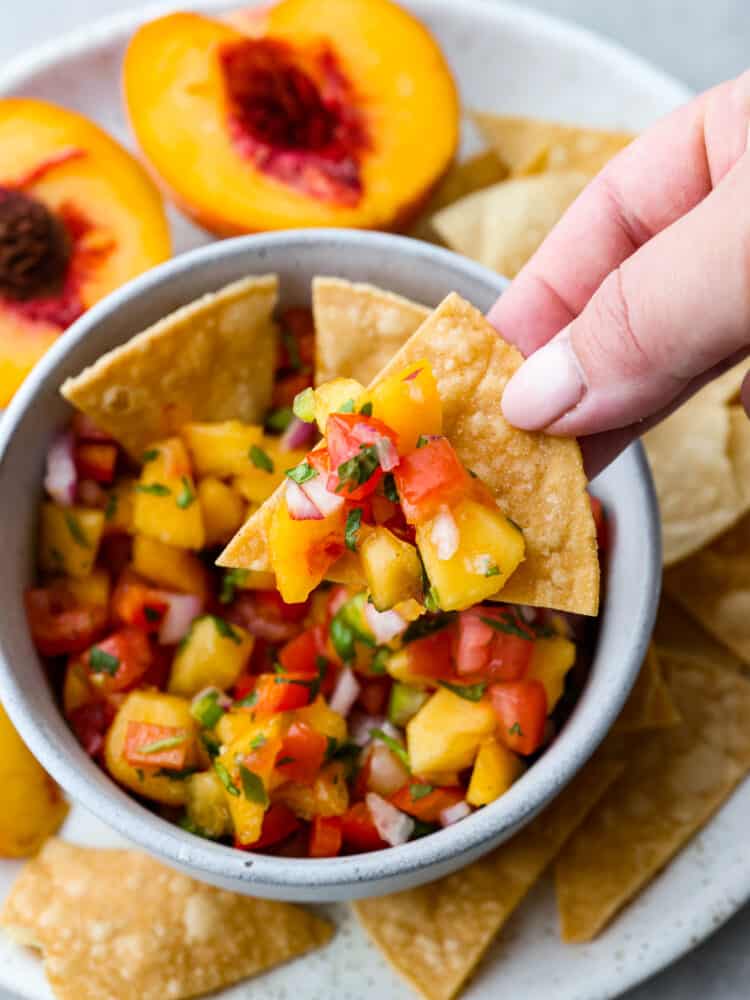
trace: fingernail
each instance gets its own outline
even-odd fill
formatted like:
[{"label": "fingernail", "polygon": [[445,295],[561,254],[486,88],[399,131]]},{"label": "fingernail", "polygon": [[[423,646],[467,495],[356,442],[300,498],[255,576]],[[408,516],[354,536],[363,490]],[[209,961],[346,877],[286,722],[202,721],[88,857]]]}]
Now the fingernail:
[{"label": "fingernail", "polygon": [[527,430],[537,430],[547,427],[565,414],[580,401],[587,389],[583,372],[571,345],[567,328],[529,357],[513,376],[505,388],[501,403],[504,416],[514,426]]}]

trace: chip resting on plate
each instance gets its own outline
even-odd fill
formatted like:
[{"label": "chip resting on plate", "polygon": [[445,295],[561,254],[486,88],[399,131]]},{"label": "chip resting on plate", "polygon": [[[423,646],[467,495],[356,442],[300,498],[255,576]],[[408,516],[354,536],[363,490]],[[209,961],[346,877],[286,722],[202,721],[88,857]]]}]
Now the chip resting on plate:
[{"label": "chip resting on plate", "polygon": [[[435,378],[442,406],[443,430],[462,462],[490,489],[503,513],[523,529],[526,557],[501,592],[502,600],[592,615],[598,611],[599,567],[594,524],[580,450],[575,440],[521,431],[510,426],[501,415],[500,401],[505,385],[522,361],[520,353],[502,340],[480,312],[454,292],[441,303],[374,380],[373,386],[412,363],[428,360]],[[264,571],[271,569],[268,535],[273,513],[284,496],[282,487],[256,511],[222,553],[219,565]]]},{"label": "chip resting on plate", "polygon": [[497,153],[514,176],[550,171],[577,170],[592,176],[600,171],[604,165],[635,138],[631,133],[573,126],[537,119],[477,112],[470,115],[484,138]]},{"label": "chip resting on plate", "polygon": [[429,309],[396,294],[365,283],[353,283],[339,278],[320,276],[313,280],[313,310],[316,334],[316,382],[320,384],[335,377],[350,377],[364,384],[369,383],[429,315]]},{"label": "chip resting on plate", "polygon": [[669,727],[678,723],[680,718],[663,677],[658,653],[652,643],[649,648],[643,665],[633,688],[613,728],[614,733],[630,733]]},{"label": "chip resting on plate", "polygon": [[186,422],[237,419],[250,423],[262,421],[271,399],[277,333],[271,317],[278,295],[278,278],[274,275],[245,278],[184,306],[105,355],[74,378],[67,379],[61,390],[66,399],[124,446],[132,456],[139,458],[145,448],[175,431]]},{"label": "chip resting on plate", "polygon": [[434,242],[437,237],[429,219],[439,210],[473,192],[480,190],[505,179],[508,174],[508,169],[494,150],[487,149],[461,162],[452,165],[430,198],[417,221],[408,232],[410,236]]},{"label": "chip resting on plate", "polygon": [[593,759],[547,809],[516,836],[490,854],[440,881],[390,896],[355,902],[357,916],[390,963],[428,1000],[450,1000],[457,995],[500,930],[582,820],[622,771],[622,765],[613,759]]},{"label": "chip resting on plate", "polygon": [[331,938],[332,926],[298,906],[242,896],[194,881],[147,856],[133,851],[86,848],[53,839],[47,842],[40,855],[25,866],[5,902],[0,922],[25,943],[32,943],[43,951],[46,975],[59,1000],[177,1000],[219,990],[325,944]]},{"label": "chip resting on plate", "polygon": [[449,247],[508,277],[514,277],[533,254],[573,201],[588,183],[589,174],[571,170],[557,173],[547,173],[507,180],[469,195],[433,215],[431,223],[441,240]]},{"label": "chip resting on plate", "polygon": [[556,862],[556,887],[562,937],[569,942],[590,941],[627,902],[651,880],[709,818],[750,769],[750,682],[716,665],[665,653],[662,657],[666,680],[682,722],[670,728],[640,734],[631,742],[626,769],[570,839]]},{"label": "chip resting on plate", "polygon": [[658,652],[672,653],[689,659],[694,658],[711,662],[733,672],[742,672],[745,668],[743,661],[724,644],[713,637],[676,601],[663,591],[653,635],[653,640]]}]

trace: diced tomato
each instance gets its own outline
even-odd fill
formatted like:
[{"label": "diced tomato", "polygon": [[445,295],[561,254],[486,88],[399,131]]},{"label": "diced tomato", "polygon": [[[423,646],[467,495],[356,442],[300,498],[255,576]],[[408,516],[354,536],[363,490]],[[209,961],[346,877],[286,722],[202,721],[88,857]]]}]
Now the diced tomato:
[{"label": "diced tomato", "polygon": [[389,845],[380,836],[367,806],[364,802],[356,802],[341,816],[343,841],[347,848],[354,853],[364,852],[381,849]]},{"label": "diced tomato", "polygon": [[114,478],[115,468],[117,457],[117,447],[113,444],[87,442],[76,446],[74,456],[76,466],[78,473],[81,478],[94,480],[99,483],[111,483]]},{"label": "diced tomato", "polygon": [[332,588],[329,594],[326,607],[326,612],[329,619],[332,619],[345,603],[350,599],[351,595],[347,587],[340,585]]},{"label": "diced tomato", "polygon": [[51,656],[80,653],[93,643],[106,629],[109,615],[106,606],[85,606],[80,604],[62,581],[57,581],[48,587],[27,589],[24,600],[29,627],[34,645],[42,655]]},{"label": "diced tomato", "polygon": [[334,857],[340,853],[343,841],[342,820],[341,816],[315,816],[311,823],[308,851],[309,857]]},{"label": "diced tomato", "polygon": [[279,774],[287,780],[302,784],[311,784],[317,776],[324,761],[328,742],[326,737],[305,723],[295,722],[290,727],[283,741],[278,755],[276,767]]},{"label": "diced tomato", "polygon": [[513,607],[504,605],[483,605],[461,613],[459,617],[459,638],[456,649],[456,660],[457,672],[462,675],[477,673],[491,681],[514,681],[522,679],[528,670],[534,646],[534,633]]},{"label": "diced tomato", "polygon": [[452,650],[453,627],[438,630],[432,634],[408,643],[404,648],[407,652],[409,664],[409,672],[416,676],[427,677],[444,680],[454,677],[454,668]]},{"label": "diced tomato", "polygon": [[596,496],[589,495],[592,513],[595,523],[597,542],[600,551],[606,551],[608,546],[608,528],[602,503]]},{"label": "diced tomato", "polygon": [[[186,730],[175,727],[130,720],[127,725],[123,755],[127,762],[134,767],[175,770],[182,770],[185,766],[190,745],[190,735]],[[158,747],[161,743],[165,744],[163,748]]]},{"label": "diced tomato", "polygon": [[148,639],[144,633],[134,628],[125,628],[99,641],[83,654],[82,661],[87,668],[92,682],[97,689],[107,694],[127,690],[142,678],[151,665],[153,657]]},{"label": "diced tomato", "polygon": [[277,590],[258,590],[254,592],[258,608],[269,616],[285,622],[298,623],[304,619],[309,609],[309,601],[297,603],[288,603],[284,602]]},{"label": "diced tomato", "polygon": [[418,524],[429,520],[437,515],[442,508],[454,506],[470,492],[471,479],[447,438],[436,437],[402,458],[394,471],[394,475],[402,509],[408,522]]},{"label": "diced tomato", "polygon": [[372,766],[372,744],[365,753],[364,760],[360,755],[359,760],[360,766],[357,768],[352,789],[352,797],[355,801],[364,799],[370,787],[370,782]]},{"label": "diced tomato", "polygon": [[330,468],[330,461],[329,452],[327,447],[315,448],[315,449],[308,453],[305,460],[319,475],[328,475]]},{"label": "diced tomato", "polygon": [[373,523],[380,525],[387,525],[390,521],[396,517],[399,510],[399,505],[380,494],[376,493],[371,496],[372,518]]},{"label": "diced tomato", "polygon": [[269,714],[296,709],[308,704],[310,700],[310,677],[306,675],[278,674],[262,674],[257,677],[254,692],[257,696],[250,708],[259,714]]},{"label": "diced tomato", "polygon": [[102,442],[112,442],[113,440],[110,434],[99,427],[95,423],[91,418],[80,411],[76,411],[73,415],[72,420],[72,428],[75,436],[78,440]]},{"label": "diced tomato", "polygon": [[249,844],[241,844],[236,841],[234,847],[246,851],[253,851],[276,844],[288,837],[300,827],[300,821],[290,809],[283,803],[279,802],[271,804],[264,816],[260,836],[257,840]]},{"label": "diced tomato", "polygon": [[71,711],[68,716],[69,723],[82,747],[89,756],[98,757],[103,750],[106,733],[113,720],[116,713],[115,707],[106,700],[102,700],[85,704]]},{"label": "diced tomato", "polygon": [[542,683],[536,680],[524,680],[514,682],[491,685],[488,691],[494,711],[498,719],[497,737],[510,749],[522,755],[531,754],[541,746],[543,741],[547,711],[547,699],[545,689]]},{"label": "diced tomato", "polygon": [[295,672],[315,676],[318,672],[317,660],[319,656],[324,655],[327,643],[327,628],[323,625],[316,625],[297,636],[279,650],[278,659],[287,672]]},{"label": "diced tomato", "polygon": [[482,608],[473,608],[459,613],[454,653],[457,673],[461,675],[472,674],[483,670],[489,661],[490,647],[494,634],[492,627],[482,621]]},{"label": "diced tomato", "polygon": [[397,440],[397,435],[391,428],[378,419],[357,414],[334,413],[329,416],[326,426],[326,439],[329,456],[330,470],[327,486],[331,492],[336,492],[350,500],[361,499],[372,493],[382,478],[383,472],[376,457],[368,464],[362,462],[362,476],[368,475],[363,483],[355,479],[340,480],[339,471],[342,465],[363,454],[362,448],[373,445],[382,438],[390,439],[395,447]]},{"label": "diced tomato", "polygon": [[279,342],[279,350],[277,362],[277,369],[302,369],[310,372],[314,364],[315,354],[315,331],[311,310],[301,307],[293,307],[283,311],[280,317],[280,324],[283,332]]},{"label": "diced tomato", "polygon": [[112,614],[115,621],[152,633],[158,632],[169,606],[163,595],[156,589],[149,586],[130,570],[125,570],[120,576],[112,595],[111,602]]},{"label": "diced tomato", "polygon": [[485,671],[488,677],[494,681],[514,681],[521,680],[527,673],[533,652],[534,641],[515,635],[496,632],[493,638],[490,651],[490,658]]},{"label": "diced tomato", "polygon": [[249,696],[256,686],[257,678],[251,674],[241,674],[236,681],[232,690],[232,693],[235,700],[241,700]]},{"label": "diced tomato", "polygon": [[[390,797],[390,802],[400,810],[425,822],[437,822],[441,811],[456,804],[465,798],[465,792],[459,787],[437,787],[425,793],[425,788],[429,786],[415,778]],[[417,791],[416,799],[413,790]]]},{"label": "diced tomato", "polygon": [[141,679],[141,685],[166,689],[172,665],[173,655],[173,649],[155,643],[151,647],[151,662]]},{"label": "diced tomato", "polygon": [[357,701],[368,715],[378,715],[383,714],[390,691],[391,683],[390,678],[378,677],[367,679],[360,677],[359,681],[361,688]]},{"label": "diced tomato", "polygon": [[312,385],[311,373],[293,373],[275,381],[273,388],[271,405],[273,409],[285,407],[292,407],[295,397],[306,388]]},{"label": "diced tomato", "polygon": [[102,539],[99,550],[99,562],[111,571],[112,577],[119,577],[131,562],[132,552],[132,536],[119,532],[112,534],[107,534]]},{"label": "diced tomato", "polygon": [[297,635],[301,628],[300,623],[307,613],[308,608],[307,604],[285,604],[276,591],[241,591],[236,597],[230,606],[224,609],[223,614],[231,622],[245,628],[258,639],[262,639],[275,643],[285,642]]}]

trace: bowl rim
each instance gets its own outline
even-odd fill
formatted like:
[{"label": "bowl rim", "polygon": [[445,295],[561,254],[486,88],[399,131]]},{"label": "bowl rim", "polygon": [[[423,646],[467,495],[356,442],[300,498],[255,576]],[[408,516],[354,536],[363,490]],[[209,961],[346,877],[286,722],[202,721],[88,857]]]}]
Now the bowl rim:
[{"label": "bowl rim", "polygon": [[[557,741],[499,801],[480,809],[459,823],[412,842],[375,852],[324,859],[290,858],[244,852],[191,835],[153,813],[108,778],[107,792],[94,786],[39,721],[6,653],[5,632],[15,624],[0,618],[0,698],[31,751],[74,800],[136,844],[209,881],[245,882],[248,891],[281,891],[287,899],[316,890],[322,894],[348,888],[356,895],[366,894],[365,884],[408,879],[417,885],[422,869],[432,869],[425,881],[457,867],[451,860],[467,863],[491,849],[506,832],[522,828],[569,783],[603,740],[633,685],[648,644],[655,617],[661,578],[661,551],[658,506],[643,446],[636,442],[624,455],[642,489],[645,512],[645,536],[638,541],[644,554],[637,617],[631,629],[628,652],[620,667],[620,683],[611,686],[598,704],[598,714],[589,728],[566,726],[566,741]],[[254,254],[262,266],[263,249],[341,245],[353,252],[373,250],[401,255],[428,268],[431,261],[501,292],[508,282],[494,272],[451,251],[407,237],[384,233],[320,228],[257,234],[215,242],[175,257],[138,276],[95,305],[65,331],[28,376],[0,420],[0,470],[4,467],[10,445],[39,391],[73,349],[96,327],[133,300],[148,296],[170,280],[209,263],[248,256],[248,273],[263,271],[252,264]]]}]

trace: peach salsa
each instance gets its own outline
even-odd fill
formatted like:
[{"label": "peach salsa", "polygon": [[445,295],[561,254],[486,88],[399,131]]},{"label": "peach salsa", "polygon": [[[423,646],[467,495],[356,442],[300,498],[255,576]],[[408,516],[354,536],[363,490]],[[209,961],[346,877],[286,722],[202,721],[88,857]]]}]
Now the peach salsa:
[{"label": "peach salsa", "polygon": [[[169,403],[171,430],[160,437],[115,436],[103,410],[87,404],[53,442],[48,454],[38,538],[39,581],[25,595],[30,634],[61,694],[63,712],[83,748],[124,788],[187,831],[241,848],[320,858],[392,847],[454,823],[501,796],[556,736],[584,679],[590,632],[583,616],[502,600],[504,585],[531,554],[533,534],[502,511],[491,485],[465,463],[448,432],[441,382],[429,357],[402,366],[366,390],[351,378],[312,388],[316,332],[309,310],[293,309],[281,314],[275,375],[260,419],[181,419],[185,411]],[[270,564],[266,569],[215,565],[228,560],[257,517],[266,517]],[[139,337],[107,357],[110,373]],[[62,391],[75,400],[78,386]]]}]

